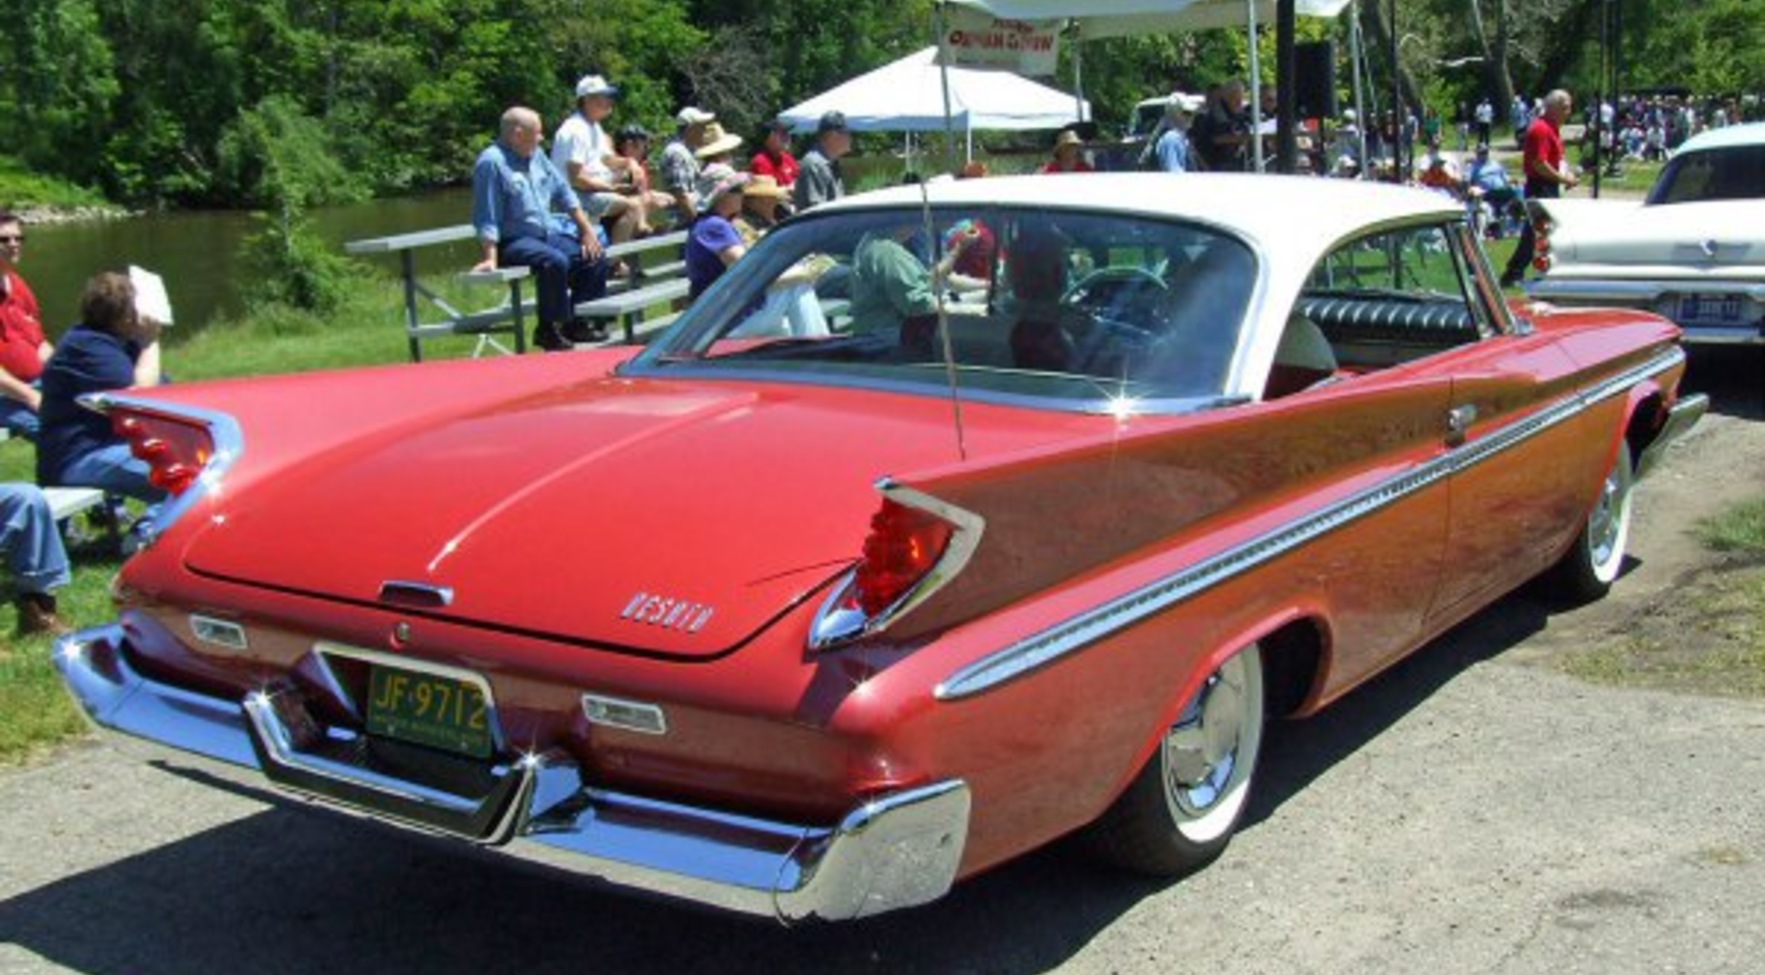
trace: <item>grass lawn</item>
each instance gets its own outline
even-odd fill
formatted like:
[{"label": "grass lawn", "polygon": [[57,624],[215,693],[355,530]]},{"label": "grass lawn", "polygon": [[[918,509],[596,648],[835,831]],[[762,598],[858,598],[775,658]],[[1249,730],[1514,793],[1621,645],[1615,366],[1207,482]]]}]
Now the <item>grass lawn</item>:
[{"label": "grass lawn", "polygon": [[[348,306],[325,319],[285,312],[264,313],[239,321],[221,321],[188,335],[168,334],[165,369],[181,381],[405,362],[409,358],[402,323],[402,294],[395,279],[366,268]],[[19,763],[40,750],[82,732],[85,724],[65,695],[48,659],[51,640],[46,637],[17,638],[16,612],[9,583],[0,578],[0,765]],[[69,552],[75,567],[72,584],[56,593],[63,617],[76,626],[96,625],[113,617],[108,587],[121,562],[112,537],[97,533],[84,541],[77,530]],[[14,439],[0,443],[0,480],[35,482],[35,450],[28,442]],[[447,275],[425,282],[457,307],[475,307],[489,303],[486,290],[462,286]],[[471,354],[472,338],[446,338],[425,343],[425,356],[454,359]]]},{"label": "grass lawn", "polygon": [[14,208],[26,205],[37,205],[61,207],[108,207],[112,206],[102,195],[94,191],[32,172],[14,157],[0,155],[0,207]]}]

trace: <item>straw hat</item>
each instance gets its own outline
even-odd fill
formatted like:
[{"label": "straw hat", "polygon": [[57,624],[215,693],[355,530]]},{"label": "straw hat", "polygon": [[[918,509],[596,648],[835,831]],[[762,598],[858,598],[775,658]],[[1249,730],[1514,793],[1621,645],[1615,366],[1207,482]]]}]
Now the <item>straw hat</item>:
[{"label": "straw hat", "polygon": [[695,150],[695,156],[702,160],[733,151],[744,143],[742,136],[726,132],[720,123],[710,122],[705,125],[701,144]]},{"label": "straw hat", "polygon": [[773,176],[767,175],[757,175],[752,177],[744,190],[745,195],[751,197],[764,197],[779,200],[787,199],[789,195]]},{"label": "straw hat", "polygon": [[1057,154],[1061,148],[1069,146],[1080,147],[1084,144],[1078,133],[1071,129],[1066,129],[1060,133],[1054,145],[1054,150]]}]

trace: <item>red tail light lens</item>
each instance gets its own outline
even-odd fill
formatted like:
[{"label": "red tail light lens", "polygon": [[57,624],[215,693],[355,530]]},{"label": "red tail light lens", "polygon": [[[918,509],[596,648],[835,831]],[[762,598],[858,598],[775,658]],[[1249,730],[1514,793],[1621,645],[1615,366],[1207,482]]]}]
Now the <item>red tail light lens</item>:
[{"label": "red tail light lens", "polygon": [[174,495],[181,494],[193,484],[213,457],[214,440],[205,426],[155,415],[120,411],[113,414],[113,430],[128,442],[133,455],[150,465],[149,479],[152,484]]},{"label": "red tail light lens", "polygon": [[867,615],[873,616],[891,607],[936,565],[949,545],[955,529],[951,524],[927,512],[904,506],[886,497],[871,522],[871,531],[863,546],[863,558],[856,571],[854,586],[860,609]]}]

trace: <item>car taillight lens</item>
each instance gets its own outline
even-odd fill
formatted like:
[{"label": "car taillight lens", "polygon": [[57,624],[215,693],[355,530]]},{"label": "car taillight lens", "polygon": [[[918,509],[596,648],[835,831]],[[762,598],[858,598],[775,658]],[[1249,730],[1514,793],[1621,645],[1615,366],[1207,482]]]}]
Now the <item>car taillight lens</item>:
[{"label": "car taillight lens", "polygon": [[943,555],[955,530],[949,523],[927,512],[907,507],[887,498],[871,520],[871,531],[863,545],[863,558],[856,570],[853,589],[859,608],[867,615],[873,616],[891,607],[934,567]]},{"label": "car taillight lens", "polygon": [[1533,267],[1540,272],[1545,272],[1549,270],[1552,264],[1550,234],[1553,229],[1553,223],[1549,218],[1541,216],[1534,220],[1533,226],[1535,242],[1535,255],[1532,261]]},{"label": "car taillight lens", "polygon": [[812,622],[809,643],[811,650],[824,650],[886,630],[958,576],[975,553],[987,522],[980,515],[887,479],[879,484],[884,496],[880,507],[873,514],[858,562],[834,586]]},{"label": "car taillight lens", "polygon": [[214,440],[205,426],[151,414],[118,411],[113,414],[112,425],[115,432],[127,441],[134,456],[146,462],[150,468],[149,479],[151,483],[173,495],[181,494],[193,484],[214,456]]}]

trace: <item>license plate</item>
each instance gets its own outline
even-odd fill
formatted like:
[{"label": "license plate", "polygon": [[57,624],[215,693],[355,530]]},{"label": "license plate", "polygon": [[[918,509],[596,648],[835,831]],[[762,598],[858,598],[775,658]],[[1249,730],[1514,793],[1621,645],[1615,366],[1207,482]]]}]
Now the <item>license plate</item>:
[{"label": "license plate", "polygon": [[1677,320],[1684,324],[1724,325],[1741,323],[1741,298],[1737,296],[1709,295],[1687,295],[1680,298]]},{"label": "license plate", "polygon": [[366,725],[369,733],[481,758],[489,758],[492,748],[485,696],[477,686],[457,679],[384,666],[374,666],[371,670]]}]

